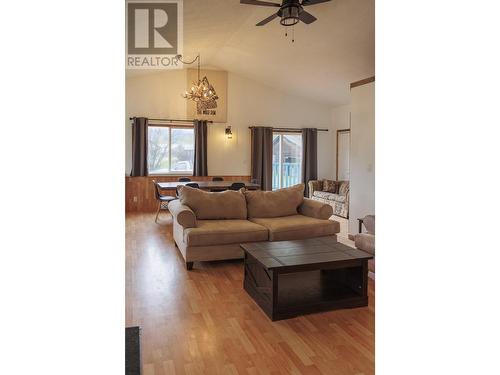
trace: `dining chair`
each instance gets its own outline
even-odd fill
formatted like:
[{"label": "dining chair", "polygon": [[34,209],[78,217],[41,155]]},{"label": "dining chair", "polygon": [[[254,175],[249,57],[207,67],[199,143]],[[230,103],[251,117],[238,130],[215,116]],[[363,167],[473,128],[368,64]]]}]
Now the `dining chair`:
[{"label": "dining chair", "polygon": [[155,223],[157,223],[158,218],[160,210],[168,210],[168,203],[178,198],[171,196],[161,195],[160,192],[159,186],[156,180],[153,180],[154,189],[155,193],[155,197],[158,202],[158,207],[156,213],[155,219]]},{"label": "dining chair", "polygon": [[242,188],[246,188],[246,187],[245,183],[239,182],[233,182],[229,188],[231,190],[235,190],[237,191],[241,189]]},{"label": "dining chair", "polygon": [[180,177],[178,180],[178,182],[190,182],[191,180],[190,178],[186,177]]},{"label": "dining chair", "polygon": [[185,186],[188,186],[193,188],[200,189],[199,184],[194,182],[190,182],[190,183],[185,184]]}]

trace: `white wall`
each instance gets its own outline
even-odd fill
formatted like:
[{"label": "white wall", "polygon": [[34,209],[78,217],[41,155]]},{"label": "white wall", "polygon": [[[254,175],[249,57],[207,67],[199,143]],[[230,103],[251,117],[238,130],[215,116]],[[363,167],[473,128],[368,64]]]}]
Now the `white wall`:
[{"label": "white wall", "polygon": [[132,154],[132,127],[128,117],[168,118],[179,119],[186,119],[186,100],[180,96],[186,90],[187,70],[175,70],[163,72],[158,74],[147,74],[126,78],[126,117],[125,121],[126,151],[126,160],[125,171],[128,176],[131,170]]},{"label": "white wall", "polygon": [[[250,131],[248,127],[254,125],[301,128],[306,127],[331,128],[331,110],[329,106],[298,97],[289,95],[248,79],[229,72],[228,77],[228,124],[232,126],[233,140],[227,140],[224,135],[226,124],[210,124],[208,134],[208,175],[250,175],[251,162],[250,155]],[[126,78],[126,174],[130,173],[131,163],[131,126],[128,117],[141,116],[153,118],[186,118],[186,101],[180,95],[186,88],[186,70],[176,70],[153,74],[130,77]],[[334,162],[335,132],[330,128],[330,132],[318,132],[318,173],[320,178],[334,178],[335,166]]]},{"label": "white wall", "polygon": [[345,104],[347,105],[338,106],[331,109],[332,133],[332,154],[333,176],[334,180],[336,176],[336,156],[337,152],[336,147],[336,131],[342,129],[350,129],[350,104]]},{"label": "white wall", "polygon": [[357,218],[361,218],[368,214],[375,214],[375,83],[370,83],[356,87],[351,90],[351,132],[350,165],[350,192],[349,233],[357,233]]}]

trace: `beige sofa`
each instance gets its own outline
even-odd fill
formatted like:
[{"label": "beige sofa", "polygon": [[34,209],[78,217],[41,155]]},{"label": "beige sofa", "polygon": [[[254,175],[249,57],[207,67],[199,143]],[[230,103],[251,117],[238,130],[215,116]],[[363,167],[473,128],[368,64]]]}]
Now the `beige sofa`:
[{"label": "beige sofa", "polygon": [[242,258],[243,252],[239,245],[246,242],[293,240],[325,236],[336,236],[340,229],[339,222],[328,220],[332,213],[332,207],[303,197],[304,185],[300,184],[289,188],[270,192],[260,191],[243,191],[208,192],[188,187],[179,188],[179,200],[169,203],[169,209],[173,216],[173,238],[185,261],[187,269],[192,269],[193,262]]},{"label": "beige sofa", "polygon": [[328,180],[312,180],[308,182],[309,194],[309,198],[331,205],[333,209],[333,215],[339,216],[348,219],[349,217],[349,181],[338,181]]}]

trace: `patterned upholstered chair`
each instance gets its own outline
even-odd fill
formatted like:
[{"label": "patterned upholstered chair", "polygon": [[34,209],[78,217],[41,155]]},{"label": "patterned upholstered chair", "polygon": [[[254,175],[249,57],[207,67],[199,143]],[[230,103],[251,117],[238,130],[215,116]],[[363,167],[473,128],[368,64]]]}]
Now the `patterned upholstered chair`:
[{"label": "patterned upholstered chair", "polygon": [[[368,215],[363,218],[358,220],[360,223],[359,233],[354,236],[355,247],[373,255],[374,257],[373,259],[369,260],[368,265],[369,271],[375,273],[375,215]],[[364,226],[367,232],[362,232],[362,226]]]},{"label": "patterned upholstered chair", "polygon": [[344,218],[349,218],[349,181],[336,181],[323,179],[325,180],[311,180],[308,184],[308,188],[309,198],[319,201],[319,202],[328,204],[332,206],[334,215]]}]

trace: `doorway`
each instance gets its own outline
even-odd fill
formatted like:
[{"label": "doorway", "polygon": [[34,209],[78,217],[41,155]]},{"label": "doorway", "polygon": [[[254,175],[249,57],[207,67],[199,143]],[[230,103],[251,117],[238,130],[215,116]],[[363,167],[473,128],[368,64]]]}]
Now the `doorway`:
[{"label": "doorway", "polygon": [[350,177],[349,159],[350,149],[350,129],[341,129],[337,131],[337,137],[336,144],[337,148],[336,163],[336,181],[348,181]]},{"label": "doorway", "polygon": [[302,135],[298,133],[273,132],[273,137],[272,191],[273,190],[284,188],[300,183],[301,179],[302,147]]}]

